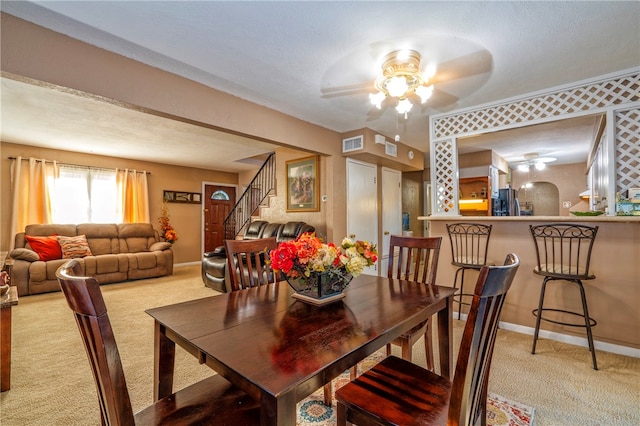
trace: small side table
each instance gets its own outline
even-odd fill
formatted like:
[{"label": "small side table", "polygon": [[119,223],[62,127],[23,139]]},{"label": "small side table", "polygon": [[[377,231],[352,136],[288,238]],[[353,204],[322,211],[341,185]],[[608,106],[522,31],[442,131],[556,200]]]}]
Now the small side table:
[{"label": "small side table", "polygon": [[0,297],[0,392],[8,391],[10,387],[11,361],[11,334],[12,326],[11,321],[12,317],[11,311],[11,307],[18,304],[18,295],[16,286],[11,286],[8,293]]}]

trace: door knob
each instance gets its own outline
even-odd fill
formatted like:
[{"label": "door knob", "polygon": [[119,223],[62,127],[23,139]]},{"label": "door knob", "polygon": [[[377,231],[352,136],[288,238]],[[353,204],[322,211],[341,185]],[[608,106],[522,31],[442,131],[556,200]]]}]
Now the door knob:
[{"label": "door knob", "polygon": [[389,231],[384,231],[384,235],[389,235]]}]

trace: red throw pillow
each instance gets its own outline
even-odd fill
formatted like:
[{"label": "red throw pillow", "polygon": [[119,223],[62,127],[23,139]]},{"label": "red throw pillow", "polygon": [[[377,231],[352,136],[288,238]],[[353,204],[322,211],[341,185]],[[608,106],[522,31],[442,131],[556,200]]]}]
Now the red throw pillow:
[{"label": "red throw pillow", "polygon": [[34,251],[38,254],[41,261],[48,261],[62,258],[62,252],[56,236],[41,237],[25,235],[25,237],[31,248]]}]

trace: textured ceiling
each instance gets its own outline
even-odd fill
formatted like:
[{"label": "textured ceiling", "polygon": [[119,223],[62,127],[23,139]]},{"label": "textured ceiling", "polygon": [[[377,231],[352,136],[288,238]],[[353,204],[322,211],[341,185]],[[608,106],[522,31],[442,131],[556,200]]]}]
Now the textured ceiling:
[{"label": "textured ceiling", "polygon": [[[402,141],[426,152],[428,143],[428,115],[493,102],[493,101],[640,66],[640,2],[321,2],[229,2],[197,1],[91,2],[87,1],[51,2],[1,2],[3,11],[59,32],[324,127],[341,132],[366,127],[390,136],[399,135]],[[383,55],[397,48],[414,48],[422,54],[423,65],[436,64],[436,93],[424,107],[414,107],[407,120],[399,119],[393,108],[374,110],[367,99]],[[141,139],[144,147],[162,144],[164,127],[189,131],[176,123],[156,127],[159,141]],[[575,145],[574,158],[585,162],[589,143]],[[526,146],[525,152],[546,152],[545,138],[538,138],[536,147]],[[159,150],[136,150],[127,155],[153,157]],[[517,151],[518,139],[513,133],[508,147],[508,151]],[[4,114],[7,105],[3,92],[3,139],[6,126],[11,127]],[[592,130],[575,137],[585,139],[592,137]],[[192,149],[201,149],[197,134]],[[216,167],[212,163],[203,161],[200,167]],[[563,141],[553,137],[554,149]],[[182,146],[186,158],[189,143]],[[101,149],[97,141],[93,149]],[[108,138],[109,129],[102,129]]]}]

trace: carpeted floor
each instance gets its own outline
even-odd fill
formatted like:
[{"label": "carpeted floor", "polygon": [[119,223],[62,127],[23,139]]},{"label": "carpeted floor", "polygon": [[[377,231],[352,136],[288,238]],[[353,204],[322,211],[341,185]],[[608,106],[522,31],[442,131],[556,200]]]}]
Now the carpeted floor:
[{"label": "carpeted floor", "polygon": [[[500,330],[494,355],[489,391],[508,399],[535,408],[535,422],[536,426],[555,425],[640,425],[640,360],[598,351],[599,372],[592,369],[588,351],[584,348],[546,340],[539,341],[537,355],[530,355],[531,336]],[[11,390],[0,394],[0,425],[5,426],[42,425],[98,425],[100,420],[94,383],[74,319],[60,292],[21,298],[18,306],[13,308],[13,341]],[[202,284],[199,265],[176,267],[174,276],[102,286],[102,290],[107,304],[122,358],[134,410],[139,410],[152,402],[153,320],[143,311],[149,308],[216,294]],[[175,388],[180,388],[212,374],[210,369],[179,348],[176,352]],[[414,361],[424,365],[423,346],[420,342],[414,346]],[[463,322],[454,321],[454,349],[458,344]]]}]

